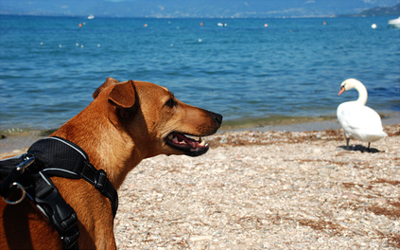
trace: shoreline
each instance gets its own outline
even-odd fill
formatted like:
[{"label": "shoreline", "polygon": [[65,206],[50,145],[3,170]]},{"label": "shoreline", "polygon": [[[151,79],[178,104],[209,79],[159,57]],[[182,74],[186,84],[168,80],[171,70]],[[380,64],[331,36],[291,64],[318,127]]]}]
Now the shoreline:
[{"label": "shoreline", "polygon": [[[337,120],[337,118],[333,116],[327,117],[297,117],[293,118],[289,117],[283,117],[283,118],[270,121],[264,122],[266,124],[255,125],[250,122],[250,126],[241,127],[240,122],[236,127],[224,129],[225,128],[220,129],[221,132],[248,131],[287,131],[292,132],[315,131],[319,131],[333,129],[341,129],[341,126]],[[380,114],[382,118],[382,125],[392,125],[400,123],[400,112],[388,112]]]},{"label": "shoreline", "polygon": [[[269,131],[284,132],[302,132],[319,131],[336,130],[341,129],[341,127],[337,120],[332,118],[313,118],[318,121],[314,121],[292,122],[296,120],[287,119],[282,121],[279,121],[277,125],[263,125],[247,127],[242,127],[238,126],[233,128],[221,128],[214,136],[228,132],[265,132]],[[19,130],[21,131],[8,134],[6,132],[3,138],[0,139],[0,156],[9,153],[17,154],[21,153],[37,140],[47,137],[53,130],[40,131],[34,130]],[[400,119],[400,112],[394,112],[389,115],[383,117],[382,122],[383,125],[391,125],[398,124]]]}]

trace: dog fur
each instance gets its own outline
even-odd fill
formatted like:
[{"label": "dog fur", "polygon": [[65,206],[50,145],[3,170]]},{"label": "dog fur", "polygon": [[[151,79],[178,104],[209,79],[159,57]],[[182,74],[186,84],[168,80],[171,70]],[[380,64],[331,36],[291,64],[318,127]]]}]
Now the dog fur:
[{"label": "dog fur", "polygon": [[[91,104],[56,131],[52,135],[64,138],[78,145],[87,153],[92,164],[98,169],[103,169],[106,173],[114,188],[118,190],[128,173],[144,159],[161,154],[184,154],[195,156],[205,153],[208,148],[189,138],[186,145],[173,137],[185,134],[195,136],[206,136],[215,133],[221,125],[222,116],[184,103],[175,98],[173,94],[165,88],[152,83],[136,81],[119,82],[111,77],[93,93],[94,99]],[[115,249],[116,245],[113,230],[113,216],[109,200],[91,185],[83,180],[75,180],[56,177],[51,178],[65,201],[73,207],[78,216],[78,225],[80,232],[79,249]],[[62,245],[58,233],[30,200],[26,199],[18,205],[9,205],[0,199],[0,249],[61,249]]]}]

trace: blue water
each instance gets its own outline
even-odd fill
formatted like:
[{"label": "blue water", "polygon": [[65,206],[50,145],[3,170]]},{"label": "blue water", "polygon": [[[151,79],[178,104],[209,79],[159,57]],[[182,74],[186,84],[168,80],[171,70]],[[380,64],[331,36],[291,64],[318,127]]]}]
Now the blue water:
[{"label": "blue water", "polygon": [[[89,104],[93,91],[109,77],[124,81],[130,79],[148,81],[168,87],[181,101],[223,114],[225,121],[246,121],[254,119],[270,119],[277,116],[304,117],[335,116],[337,106],[342,102],[358,98],[355,90],[338,97],[340,83],[347,78],[357,78],[365,84],[369,92],[368,105],[380,112],[400,112],[400,29],[387,28],[387,21],[395,17],[284,19],[132,19],[98,18],[89,21],[82,18],[50,17],[0,16],[0,130],[15,129],[52,129],[57,128]],[[227,23],[226,27],[218,27],[217,22]],[[377,23],[378,29],[370,28],[373,23]]]}]

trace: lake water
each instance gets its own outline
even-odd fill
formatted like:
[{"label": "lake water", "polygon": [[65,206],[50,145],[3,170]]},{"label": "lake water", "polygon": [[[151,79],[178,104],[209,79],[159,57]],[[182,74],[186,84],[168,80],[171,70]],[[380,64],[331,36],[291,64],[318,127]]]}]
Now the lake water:
[{"label": "lake water", "polygon": [[[281,120],[310,121],[323,117],[334,118],[337,106],[342,102],[358,98],[354,90],[337,97],[341,81],[350,78],[357,78],[365,84],[370,94],[367,105],[384,114],[400,114],[400,30],[387,27],[387,21],[395,17],[282,19],[141,19],[96,18],[89,20],[83,18],[0,16],[0,131],[44,130],[57,128],[84,108],[91,102],[93,91],[109,77],[122,81],[132,79],[152,82],[167,87],[182,101],[222,114],[226,125],[243,126],[262,125]],[[378,24],[376,29],[370,28],[373,23]],[[218,27],[217,23],[227,23]]]}]

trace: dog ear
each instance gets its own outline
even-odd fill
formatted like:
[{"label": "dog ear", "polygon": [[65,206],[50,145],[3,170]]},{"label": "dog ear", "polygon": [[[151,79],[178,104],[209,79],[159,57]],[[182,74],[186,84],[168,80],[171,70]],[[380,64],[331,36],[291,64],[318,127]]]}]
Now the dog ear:
[{"label": "dog ear", "polygon": [[135,103],[135,90],[133,84],[135,83],[131,80],[128,81],[123,83],[117,84],[114,86],[109,96],[108,100],[115,105],[122,108],[131,108]]},{"label": "dog ear", "polygon": [[119,83],[119,81],[110,77],[108,77],[104,83],[99,87],[96,90],[93,94],[94,95],[92,95],[94,99],[98,96],[100,92],[104,90],[106,88],[112,85],[114,85],[118,83]]}]

